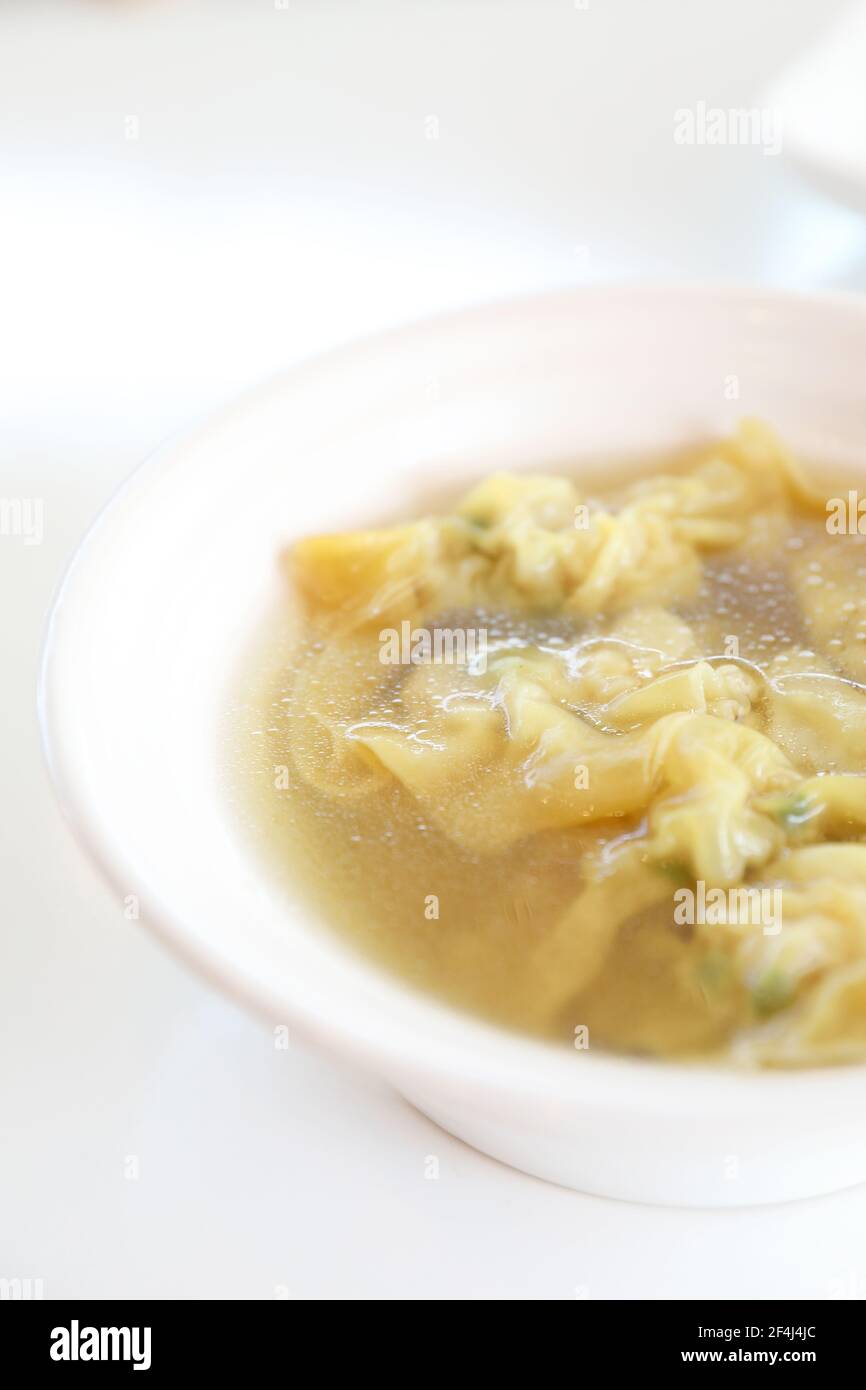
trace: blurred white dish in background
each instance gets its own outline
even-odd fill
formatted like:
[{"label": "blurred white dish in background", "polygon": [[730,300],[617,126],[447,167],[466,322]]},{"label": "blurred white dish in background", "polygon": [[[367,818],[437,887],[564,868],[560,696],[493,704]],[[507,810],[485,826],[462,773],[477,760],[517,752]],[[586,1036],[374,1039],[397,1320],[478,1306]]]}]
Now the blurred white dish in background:
[{"label": "blurred white dish in background", "polygon": [[556,465],[676,447],[729,431],[742,414],[762,414],[809,460],[866,468],[866,301],[844,295],[811,297],[721,288],[612,287],[564,292],[432,321],[333,354],[270,383],[164,449],[139,470],[98,519],[71,565],[51,616],[39,696],[51,769],[73,828],[123,898],[135,896],[143,919],[208,975],[270,1017],[365,1063],[451,1132],[515,1167],[584,1191],[661,1203],[728,1205],[789,1199],[866,1179],[866,1068],[756,1075],[565,1050],[504,1032],[420,995],[363,960],[266,876],[225,789],[223,735],[230,690],[244,645],[282,589],[275,556],[293,536],[414,510],[445,490],[495,468]]},{"label": "blurred white dish in background", "polygon": [[773,84],[760,104],[777,113],[782,129],[782,143],[785,154],[827,193],[860,211],[866,212],[866,5],[856,5],[835,24],[825,38]]}]

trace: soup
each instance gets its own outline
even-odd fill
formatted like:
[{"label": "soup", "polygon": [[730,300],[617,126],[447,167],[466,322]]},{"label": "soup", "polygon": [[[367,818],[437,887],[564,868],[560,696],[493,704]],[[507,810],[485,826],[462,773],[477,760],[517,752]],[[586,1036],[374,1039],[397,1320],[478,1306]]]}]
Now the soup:
[{"label": "soup", "polygon": [[376,530],[310,537],[295,544],[288,558],[291,588],[302,619],[273,630],[239,743],[253,816],[272,868],[301,885],[336,931],[415,986],[508,1027],[575,1046],[682,1059],[721,1056],[747,1064],[796,1065],[857,1060],[866,1054],[866,552],[854,495],[830,500],[765,427],[746,421],[736,435],[693,458],[586,495],[568,475],[494,475],[473,488],[446,513]]}]

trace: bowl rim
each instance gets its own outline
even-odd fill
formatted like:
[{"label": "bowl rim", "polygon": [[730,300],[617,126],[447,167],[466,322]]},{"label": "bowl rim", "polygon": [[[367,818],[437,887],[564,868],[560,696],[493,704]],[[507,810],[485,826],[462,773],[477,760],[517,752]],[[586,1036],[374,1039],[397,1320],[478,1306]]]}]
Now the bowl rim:
[{"label": "bowl rim", "polygon": [[[141,920],[184,962],[252,1010],[271,1018],[287,1016],[304,1036],[384,1074],[407,1073],[429,1081],[454,1080],[482,1085],[489,1094],[543,1105],[574,1100],[603,1109],[674,1115],[788,1113],[792,1101],[836,1113],[840,1103],[866,1097],[866,1063],[791,1070],[743,1070],[725,1063],[660,1061],[598,1052],[583,1054],[576,1070],[572,1051],[504,1029],[417,991],[378,965],[362,964],[392,979],[395,992],[414,997],[425,1014],[447,1020],[455,1040],[426,1045],[424,1032],[389,1031],[386,1020],[374,1029],[310,1005],[306,999],[273,993],[262,980],[240,979],[219,951],[208,950],[156,891],[148,890],[149,913]],[[494,300],[394,326],[349,341],[275,373],[171,435],[114,489],[75,547],[50,599],[38,669],[36,704],[45,760],[61,809],[76,841],[102,877],[120,894],[130,879],[129,869],[113,851],[96,810],[79,793],[69,767],[68,745],[75,732],[62,724],[62,668],[57,659],[58,633],[85,565],[111,526],[113,514],[133,488],[147,487],[171,467],[182,466],[185,451],[276,392],[293,391],[372,355],[387,357],[440,334],[494,328],[505,319],[539,314],[574,302],[644,300],[661,312],[674,301],[696,307],[713,303],[739,311],[775,309],[848,315],[860,323],[866,345],[866,297],[849,291],[803,291],[720,282],[620,282],[566,287]],[[335,950],[346,949],[335,935]]]}]

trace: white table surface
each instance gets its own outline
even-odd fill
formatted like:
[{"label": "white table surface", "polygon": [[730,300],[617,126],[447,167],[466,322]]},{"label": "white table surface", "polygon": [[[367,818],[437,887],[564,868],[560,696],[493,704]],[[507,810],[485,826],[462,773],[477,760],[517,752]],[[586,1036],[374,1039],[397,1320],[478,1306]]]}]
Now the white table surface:
[{"label": "white table surface", "polygon": [[[725,107],[755,104],[764,85],[832,19],[840,4],[612,0],[416,3],[118,0],[4,0],[0,15],[0,496],[44,499],[44,544],[0,536],[0,806],[0,1278],[42,1278],[46,1296],[497,1298],[849,1297],[866,1295],[866,1188],[803,1204],[719,1213],[653,1209],[579,1196],[510,1171],[448,1137],[380,1084],[339,1061],[301,1048],[275,1052],[270,1031],[186,972],[124,914],[79,855],[56,811],[41,760],[33,691],[44,614],[61,569],[83,528],[109,493],[166,435],[263,375],[348,337],[425,313],[540,286],[615,276],[718,277],[788,285],[866,287],[866,223],[803,187],[781,159],[754,148],[686,148],[672,141],[673,110],[703,101]],[[440,1158],[439,1180],[424,1179],[428,1154]]]}]

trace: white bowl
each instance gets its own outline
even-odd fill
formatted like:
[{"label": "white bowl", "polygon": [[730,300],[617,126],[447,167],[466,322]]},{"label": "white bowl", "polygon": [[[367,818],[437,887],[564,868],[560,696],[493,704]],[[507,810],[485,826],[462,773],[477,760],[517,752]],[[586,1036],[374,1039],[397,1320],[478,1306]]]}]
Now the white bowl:
[{"label": "white bowl", "polygon": [[80,839],[122,896],[138,895],[143,920],[206,974],[268,1015],[374,1069],[444,1128],[512,1166],[582,1191],[658,1203],[729,1205],[787,1199],[846,1186],[866,1178],[866,1067],[751,1075],[715,1067],[660,1064],[559,1048],[503,1031],[421,995],[358,956],[268,877],[241,830],[225,793],[220,726],[248,633],[281,592],[275,556],[293,536],[393,514],[495,467],[574,463],[677,446],[729,430],[743,413],[763,414],[806,456],[862,470],[866,461],[866,300],[841,296],[807,297],[747,290],[654,287],[583,289],[475,311],[373,339],[280,377],[164,449],[139,469],[96,521],[70,566],[49,621],[40,692],[44,736],[59,796]]}]

